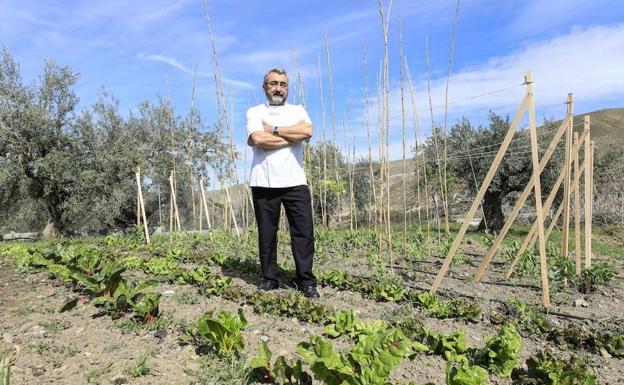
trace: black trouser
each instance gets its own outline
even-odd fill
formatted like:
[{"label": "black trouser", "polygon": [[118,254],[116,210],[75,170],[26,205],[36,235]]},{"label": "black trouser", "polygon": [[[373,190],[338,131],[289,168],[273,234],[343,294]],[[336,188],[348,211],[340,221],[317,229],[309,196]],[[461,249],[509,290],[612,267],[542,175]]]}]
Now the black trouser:
[{"label": "black trouser", "polygon": [[292,252],[295,263],[297,284],[301,286],[317,285],[312,270],[314,251],[314,234],[310,192],[307,185],[294,186],[296,187],[276,188],[252,187],[253,202],[258,231],[259,256],[264,279],[278,282],[277,271],[277,234],[279,223],[281,204],[284,206],[290,229]]}]

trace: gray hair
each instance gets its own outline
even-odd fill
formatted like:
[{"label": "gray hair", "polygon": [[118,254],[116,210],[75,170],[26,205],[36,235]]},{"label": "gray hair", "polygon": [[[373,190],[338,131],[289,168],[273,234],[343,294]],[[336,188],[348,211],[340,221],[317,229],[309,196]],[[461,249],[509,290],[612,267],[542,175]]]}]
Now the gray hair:
[{"label": "gray hair", "polygon": [[266,84],[268,77],[271,73],[276,73],[279,75],[283,75],[288,76],[286,70],[282,68],[272,68],[266,72],[263,78],[263,84]]}]

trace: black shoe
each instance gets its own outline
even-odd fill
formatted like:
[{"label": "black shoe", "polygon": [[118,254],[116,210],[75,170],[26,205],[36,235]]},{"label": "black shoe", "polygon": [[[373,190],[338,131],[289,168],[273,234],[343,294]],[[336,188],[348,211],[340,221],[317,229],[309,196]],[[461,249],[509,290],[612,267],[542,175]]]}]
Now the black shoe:
[{"label": "black shoe", "polygon": [[259,288],[258,289],[266,291],[275,290],[279,288],[279,282],[271,280],[263,279],[261,279],[257,286]]},{"label": "black shoe", "polygon": [[304,297],[312,299],[320,298],[320,295],[315,286],[310,285],[308,286],[304,286],[300,289],[304,296]]}]

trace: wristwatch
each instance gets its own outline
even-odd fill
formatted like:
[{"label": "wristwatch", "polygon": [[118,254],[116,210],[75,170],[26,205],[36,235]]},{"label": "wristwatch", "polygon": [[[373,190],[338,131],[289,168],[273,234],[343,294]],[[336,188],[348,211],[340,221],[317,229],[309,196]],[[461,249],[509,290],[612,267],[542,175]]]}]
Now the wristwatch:
[{"label": "wristwatch", "polygon": [[273,129],[273,135],[278,136],[279,136],[279,128],[278,126],[274,126]]}]

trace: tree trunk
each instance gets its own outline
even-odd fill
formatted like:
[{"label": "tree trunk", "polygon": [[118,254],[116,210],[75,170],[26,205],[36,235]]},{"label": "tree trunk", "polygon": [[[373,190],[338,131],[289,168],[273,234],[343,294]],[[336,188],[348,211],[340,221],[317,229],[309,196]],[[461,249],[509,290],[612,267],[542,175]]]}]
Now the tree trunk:
[{"label": "tree trunk", "polygon": [[486,217],[480,221],[479,230],[485,230],[486,228],[485,224],[487,221],[487,229],[497,231],[499,231],[504,226],[505,218],[502,209],[502,200],[503,196],[498,192],[490,192],[489,190],[484,194],[483,209]]}]

